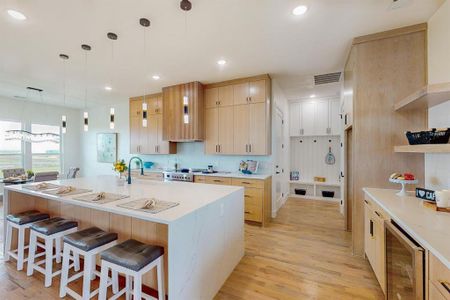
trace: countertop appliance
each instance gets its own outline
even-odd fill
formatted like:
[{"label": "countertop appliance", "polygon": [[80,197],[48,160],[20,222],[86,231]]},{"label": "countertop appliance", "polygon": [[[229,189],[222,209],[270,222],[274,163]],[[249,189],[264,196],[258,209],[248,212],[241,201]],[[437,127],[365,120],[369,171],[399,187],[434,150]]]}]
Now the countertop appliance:
[{"label": "countertop appliance", "polygon": [[387,296],[387,300],[410,299],[424,299],[424,277],[425,268],[424,259],[424,249],[397,224],[393,221],[385,221],[386,252]]},{"label": "countertop appliance", "polygon": [[194,180],[194,174],[185,172],[167,171],[165,172],[163,172],[164,180],[165,181],[176,181],[189,182],[193,182]]}]

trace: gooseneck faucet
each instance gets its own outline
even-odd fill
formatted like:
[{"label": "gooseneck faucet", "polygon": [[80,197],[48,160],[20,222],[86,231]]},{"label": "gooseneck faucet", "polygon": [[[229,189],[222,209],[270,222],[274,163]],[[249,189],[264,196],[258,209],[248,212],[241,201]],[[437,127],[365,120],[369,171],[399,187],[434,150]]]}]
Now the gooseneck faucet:
[{"label": "gooseneck faucet", "polygon": [[131,162],[135,159],[137,159],[140,163],[140,165],[141,175],[145,175],[144,174],[143,162],[142,159],[136,156],[134,156],[129,160],[128,171],[128,184],[131,184]]}]

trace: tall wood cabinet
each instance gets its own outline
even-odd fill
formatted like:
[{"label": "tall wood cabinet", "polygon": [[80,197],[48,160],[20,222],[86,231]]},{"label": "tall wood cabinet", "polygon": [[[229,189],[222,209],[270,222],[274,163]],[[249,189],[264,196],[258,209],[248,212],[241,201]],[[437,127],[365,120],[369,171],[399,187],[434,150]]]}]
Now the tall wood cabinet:
[{"label": "tall wood cabinet", "polygon": [[205,153],[210,154],[258,155],[271,155],[271,84],[270,77],[266,75],[261,76],[247,78],[212,84],[205,87],[205,101],[206,105],[205,114],[206,123],[205,138]]},{"label": "tall wood cabinet", "polygon": [[179,142],[190,141],[200,141],[204,139],[204,94],[203,85],[199,82],[192,82],[163,88],[163,139],[169,141]]},{"label": "tall wood cabinet", "polygon": [[129,106],[130,110],[130,153],[137,154],[171,154],[176,153],[176,144],[162,140],[162,94],[154,94],[145,96],[145,101],[147,104],[147,127],[143,127],[143,109],[144,97],[142,96],[131,98]]},{"label": "tall wood cabinet", "polygon": [[351,107],[346,107],[346,114],[350,116],[346,127],[345,136],[351,136],[351,149],[352,155],[346,159],[352,161],[345,163],[352,168],[346,169],[344,175],[346,181],[347,191],[344,201],[346,205],[351,203],[351,223],[353,250],[354,254],[362,256],[364,252],[364,198],[362,187],[398,188],[387,181],[390,173],[397,172],[407,172],[414,173],[420,182],[424,183],[424,157],[412,154],[395,154],[394,146],[408,143],[404,133],[408,131],[420,131],[427,127],[427,116],[425,111],[395,111],[394,105],[406,96],[426,85],[426,74],[427,24],[420,24],[376,34],[354,38],[344,77],[345,88],[344,92],[351,102]]}]

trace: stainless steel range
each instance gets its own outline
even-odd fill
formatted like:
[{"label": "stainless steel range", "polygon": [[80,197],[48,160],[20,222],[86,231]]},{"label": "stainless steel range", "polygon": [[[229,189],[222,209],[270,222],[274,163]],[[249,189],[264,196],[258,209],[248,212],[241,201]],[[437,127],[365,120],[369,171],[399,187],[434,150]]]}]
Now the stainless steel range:
[{"label": "stainless steel range", "polygon": [[178,172],[172,171],[168,171],[170,172],[164,172],[164,181],[176,181],[189,182],[193,182],[194,180],[194,174],[190,173]]}]

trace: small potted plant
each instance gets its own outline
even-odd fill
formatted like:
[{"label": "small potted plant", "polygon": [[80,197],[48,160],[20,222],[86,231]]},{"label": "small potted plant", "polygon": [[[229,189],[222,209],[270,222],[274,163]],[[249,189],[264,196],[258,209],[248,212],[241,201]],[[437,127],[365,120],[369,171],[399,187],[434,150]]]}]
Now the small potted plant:
[{"label": "small potted plant", "polygon": [[128,168],[124,160],[123,159],[118,161],[113,164],[113,170],[119,173],[119,185],[123,185],[126,178],[125,179],[124,172],[125,172],[129,169]]},{"label": "small potted plant", "polygon": [[28,170],[26,171],[28,179],[30,179],[35,175],[33,171],[32,170]]}]

